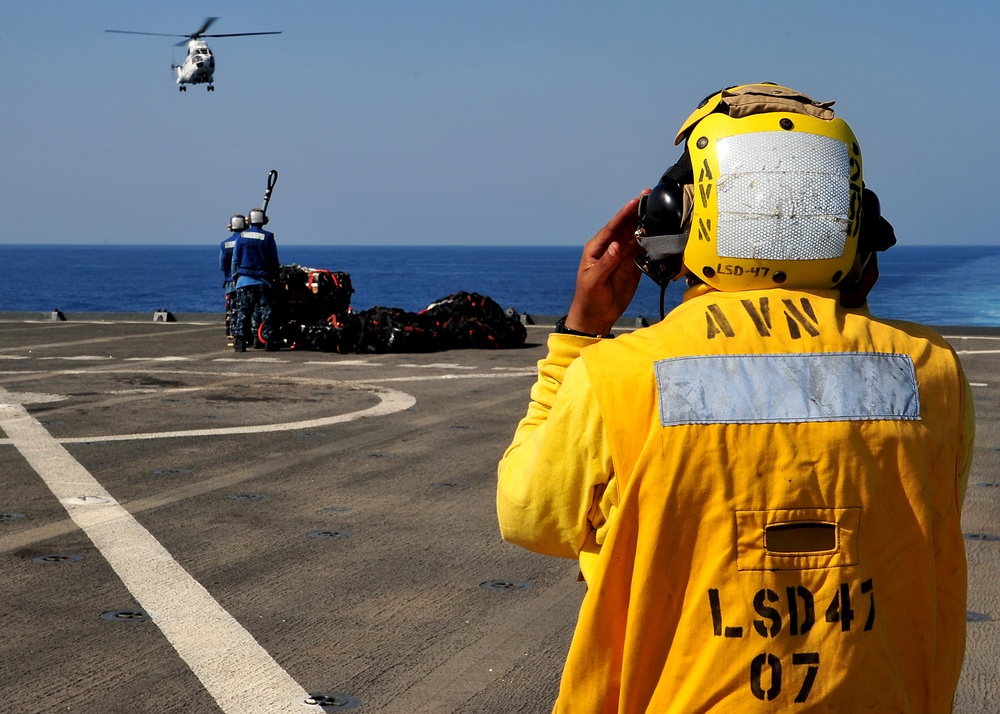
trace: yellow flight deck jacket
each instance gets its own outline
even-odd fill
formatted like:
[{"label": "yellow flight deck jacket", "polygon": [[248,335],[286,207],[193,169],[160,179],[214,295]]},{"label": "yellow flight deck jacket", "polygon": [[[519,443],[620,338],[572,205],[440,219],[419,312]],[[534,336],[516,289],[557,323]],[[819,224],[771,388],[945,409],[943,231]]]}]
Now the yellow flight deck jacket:
[{"label": "yellow flight deck jacket", "polygon": [[498,516],[504,539],[541,553],[578,559],[587,586],[554,712],[603,712],[950,712],[964,654],[967,578],[960,515],[971,459],[974,423],[971,394],[959,360],[941,336],[919,325],[873,319],[865,309],[844,310],[835,291],[758,290],[739,293],[708,292],[687,300],[658,324],[607,341],[553,333],[527,411],[499,467]]}]

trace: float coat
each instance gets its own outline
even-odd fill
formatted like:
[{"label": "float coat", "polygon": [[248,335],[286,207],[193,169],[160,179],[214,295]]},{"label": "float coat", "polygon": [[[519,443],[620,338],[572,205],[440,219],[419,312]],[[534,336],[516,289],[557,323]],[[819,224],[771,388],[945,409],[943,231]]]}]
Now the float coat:
[{"label": "float coat", "polygon": [[959,361],[943,338],[922,325],[873,319],[865,309],[843,310],[836,291],[758,290],[697,295],[672,311],[661,323],[609,340],[552,334],[526,416],[499,466],[498,513],[503,538],[540,553],[578,558],[587,587],[562,679],[555,712],[950,712],[964,654],[966,607],[966,566],[960,519],[975,429],[970,391]]}]

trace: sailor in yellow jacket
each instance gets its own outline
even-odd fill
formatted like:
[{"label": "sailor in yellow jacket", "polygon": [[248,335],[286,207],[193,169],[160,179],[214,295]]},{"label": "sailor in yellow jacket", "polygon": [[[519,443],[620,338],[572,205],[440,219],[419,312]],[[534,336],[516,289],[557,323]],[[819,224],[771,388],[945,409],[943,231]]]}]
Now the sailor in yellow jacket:
[{"label": "sailor in yellow jacket", "polygon": [[[830,108],[788,88],[765,84],[730,88],[708,98],[681,128],[686,153],[653,190],[628,203],[584,249],[571,309],[550,337],[528,410],[499,466],[498,513],[503,538],[539,553],[578,559],[587,586],[554,712],[950,712],[964,654],[967,576],[960,519],[975,430],[971,395],[958,358],[940,335],[920,325],[872,318],[864,301],[877,275],[875,254],[895,242],[874,195],[862,185],[860,148],[850,129]],[[664,287],[680,272],[689,280],[684,302],[656,325],[606,340],[634,294],[641,267]]]}]

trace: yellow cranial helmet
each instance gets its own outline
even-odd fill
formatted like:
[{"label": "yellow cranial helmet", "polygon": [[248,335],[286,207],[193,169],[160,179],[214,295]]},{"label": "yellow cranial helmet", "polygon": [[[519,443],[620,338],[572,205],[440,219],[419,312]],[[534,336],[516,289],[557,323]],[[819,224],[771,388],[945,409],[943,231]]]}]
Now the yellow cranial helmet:
[{"label": "yellow cranial helmet", "polygon": [[682,126],[675,143],[685,142],[693,176],[683,260],[689,271],[720,291],[733,291],[779,287],[824,289],[836,287],[853,267],[861,224],[862,160],[859,145],[849,125],[833,116],[832,102],[818,103],[792,89],[770,84],[733,86],[707,98]]}]

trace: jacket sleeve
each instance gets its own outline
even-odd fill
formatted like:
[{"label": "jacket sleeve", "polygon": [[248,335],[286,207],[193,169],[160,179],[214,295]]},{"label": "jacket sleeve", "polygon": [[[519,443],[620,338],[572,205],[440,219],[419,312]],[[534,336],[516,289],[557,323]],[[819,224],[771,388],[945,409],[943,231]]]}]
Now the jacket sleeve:
[{"label": "jacket sleeve", "polygon": [[505,540],[543,554],[577,559],[593,539],[601,518],[595,518],[612,472],[610,452],[604,434],[603,422],[583,360],[577,359],[581,349],[597,340],[553,333],[548,340],[548,354],[538,365],[538,378],[532,389],[529,407],[498,467],[497,511],[502,536]]}]

